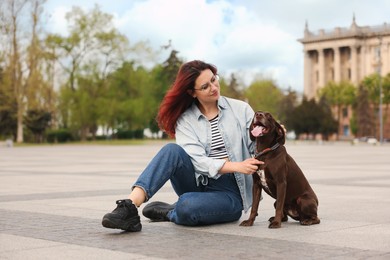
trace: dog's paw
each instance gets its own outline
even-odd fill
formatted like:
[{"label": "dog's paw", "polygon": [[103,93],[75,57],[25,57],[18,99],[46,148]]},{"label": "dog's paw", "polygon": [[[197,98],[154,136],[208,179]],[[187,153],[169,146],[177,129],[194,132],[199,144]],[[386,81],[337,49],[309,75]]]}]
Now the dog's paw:
[{"label": "dog's paw", "polygon": [[281,223],[277,221],[273,221],[269,224],[268,228],[280,228],[281,227]]},{"label": "dog's paw", "polygon": [[[282,218],[281,222],[287,222],[288,220],[288,216],[286,215],[285,214]],[[274,216],[272,217],[270,217],[268,221],[271,222],[273,222],[275,218]]]},{"label": "dog's paw", "polygon": [[241,226],[252,226],[254,222],[253,220],[247,219],[249,220],[242,221],[240,225]]},{"label": "dog's paw", "polygon": [[300,221],[300,224],[303,225],[309,225],[318,224],[320,223],[320,219],[317,217],[313,219],[305,219]]}]

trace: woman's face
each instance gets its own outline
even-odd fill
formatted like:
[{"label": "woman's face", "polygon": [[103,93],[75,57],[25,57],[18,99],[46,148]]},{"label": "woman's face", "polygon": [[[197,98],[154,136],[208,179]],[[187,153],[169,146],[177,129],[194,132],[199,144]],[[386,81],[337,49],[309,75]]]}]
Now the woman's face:
[{"label": "woman's face", "polygon": [[214,75],[212,71],[209,69],[207,69],[202,71],[198,77],[195,82],[195,86],[192,95],[193,97],[198,99],[200,103],[204,103],[213,102],[218,100],[220,96],[220,87],[218,79],[219,79],[218,75]]}]

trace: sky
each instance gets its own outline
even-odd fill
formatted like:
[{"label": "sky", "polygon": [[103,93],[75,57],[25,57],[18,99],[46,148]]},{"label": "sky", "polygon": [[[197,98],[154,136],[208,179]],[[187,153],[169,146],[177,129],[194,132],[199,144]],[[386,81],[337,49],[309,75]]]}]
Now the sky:
[{"label": "sky", "polygon": [[[113,14],[114,22],[120,32],[127,36],[131,44],[146,40],[151,48],[158,50],[171,40],[171,47],[179,52],[179,57],[186,61],[197,59],[211,63],[217,66],[219,74],[227,78],[233,73],[247,85],[257,78],[272,79],[282,90],[291,87],[294,91],[303,92],[303,45],[297,40],[302,38],[306,21],[310,31],[317,32],[321,29],[331,30],[337,27],[350,28],[354,15],[358,26],[375,26],[390,22],[390,1],[386,0],[369,1],[365,0],[274,0],[270,1],[258,0],[98,0],[46,0],[45,11],[49,14],[47,30],[66,35],[67,29],[65,14],[71,10],[72,6],[79,6],[87,11],[92,9],[96,3],[103,12]],[[160,58],[164,60],[169,56],[168,52]]]}]

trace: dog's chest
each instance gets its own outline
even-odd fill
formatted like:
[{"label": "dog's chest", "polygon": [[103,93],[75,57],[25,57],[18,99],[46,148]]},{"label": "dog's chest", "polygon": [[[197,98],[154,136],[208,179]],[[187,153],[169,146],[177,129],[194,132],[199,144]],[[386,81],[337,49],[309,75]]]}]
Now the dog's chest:
[{"label": "dog's chest", "polygon": [[265,175],[265,171],[263,169],[259,169],[256,173],[257,173],[260,179],[260,182],[264,190],[268,193],[272,194],[272,193],[267,183],[267,180]]}]

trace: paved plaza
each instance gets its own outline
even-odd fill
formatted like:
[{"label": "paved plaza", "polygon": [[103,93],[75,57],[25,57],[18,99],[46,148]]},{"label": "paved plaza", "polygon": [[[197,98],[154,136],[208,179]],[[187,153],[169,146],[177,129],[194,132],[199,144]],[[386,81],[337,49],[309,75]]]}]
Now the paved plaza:
[{"label": "paved plaza", "polygon": [[[239,227],[240,222],[202,227],[185,227],[166,222],[150,222],[142,216],[142,232],[132,233],[102,228],[101,223],[102,215],[115,209],[115,200],[126,198],[134,181],[149,161],[164,144],[163,142],[152,142],[142,145],[115,146],[103,145],[68,145],[17,147],[0,146],[0,259],[197,259],[390,259],[390,144],[374,146],[364,144],[352,145],[348,143],[306,143],[288,142],[286,148],[301,167],[319,199],[319,214],[321,225],[301,226],[295,221],[290,220],[279,229],[268,229],[268,218],[274,214],[273,201],[266,193],[260,205],[259,215],[253,227]],[[172,204],[177,198],[168,182],[150,201],[161,200]],[[249,212],[240,219],[248,218]]]}]

